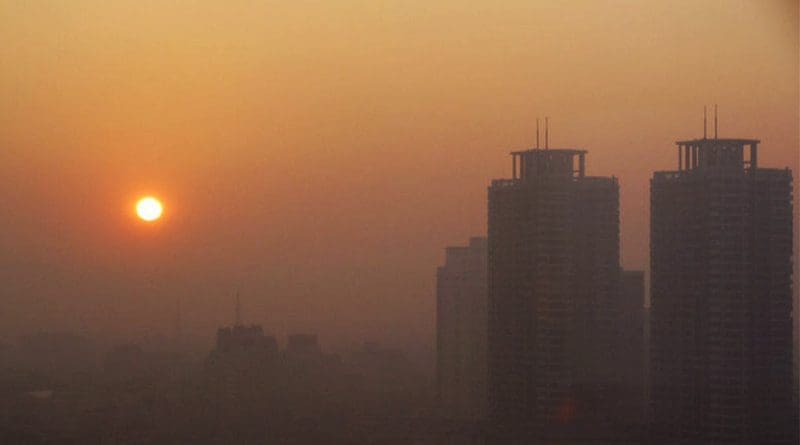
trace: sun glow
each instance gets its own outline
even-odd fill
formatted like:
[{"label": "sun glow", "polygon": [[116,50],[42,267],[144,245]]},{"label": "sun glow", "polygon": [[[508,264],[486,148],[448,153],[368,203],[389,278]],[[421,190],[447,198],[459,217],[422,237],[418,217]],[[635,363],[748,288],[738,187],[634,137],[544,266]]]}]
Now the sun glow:
[{"label": "sun glow", "polygon": [[163,207],[160,201],[154,197],[148,196],[149,197],[144,197],[139,200],[136,205],[136,212],[139,218],[145,221],[150,222],[158,220],[161,216],[163,212]]}]

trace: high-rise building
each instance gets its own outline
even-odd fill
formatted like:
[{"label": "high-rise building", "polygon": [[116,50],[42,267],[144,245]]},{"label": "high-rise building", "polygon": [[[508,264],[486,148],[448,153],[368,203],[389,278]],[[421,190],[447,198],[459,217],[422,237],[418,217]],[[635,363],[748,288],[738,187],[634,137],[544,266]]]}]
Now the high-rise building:
[{"label": "high-rise building", "polygon": [[455,419],[476,420],[484,417],[486,408],[486,340],[487,334],[486,237],[472,237],[468,246],[447,247],[445,264],[437,269],[437,372],[438,400],[442,415]]},{"label": "high-rise building", "polygon": [[678,141],[678,170],[655,172],[651,182],[652,399],[655,433],[673,443],[797,444],[797,407],[792,378],[792,171],[758,167],[758,140],[708,138]]},{"label": "high-rise building", "polygon": [[594,436],[594,427],[608,413],[603,408],[603,390],[614,377],[613,364],[608,355],[616,341],[616,324],[619,319],[618,295],[620,274],[619,257],[619,184],[615,177],[590,177],[585,174],[585,151],[570,149],[537,149],[512,152],[512,178],[493,180],[488,192],[488,385],[490,420],[496,435],[511,435],[501,440],[567,436],[584,433]]}]

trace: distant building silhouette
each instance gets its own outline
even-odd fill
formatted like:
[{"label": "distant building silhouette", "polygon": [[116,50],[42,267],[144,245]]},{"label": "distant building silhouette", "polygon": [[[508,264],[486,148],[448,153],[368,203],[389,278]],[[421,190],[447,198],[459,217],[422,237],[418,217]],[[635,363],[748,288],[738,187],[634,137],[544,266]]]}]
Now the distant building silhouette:
[{"label": "distant building silhouette", "polygon": [[237,324],[231,327],[219,328],[217,332],[216,348],[210,352],[206,360],[206,369],[222,386],[219,390],[238,397],[238,393],[252,391],[248,389],[242,389],[240,383],[245,378],[259,380],[266,374],[272,373],[278,364],[280,358],[278,345],[275,337],[265,335],[261,326],[257,325],[246,326]]},{"label": "distant building silhouette", "polygon": [[487,267],[486,258],[487,240],[483,237],[470,238],[469,246],[447,247],[445,264],[437,269],[437,386],[439,407],[443,416],[464,419],[480,419],[486,414],[486,382],[487,294],[486,279]]},{"label": "distant building silhouette", "polygon": [[651,182],[651,264],[653,415],[657,434],[673,443],[798,444],[797,401],[793,393],[792,368],[792,175],[790,170],[758,168],[758,139],[702,139],[678,141],[678,170],[655,172]]},{"label": "distant building silhouette", "polygon": [[262,350],[266,352],[277,353],[278,347],[275,337],[264,335],[263,328],[259,325],[234,325],[236,326],[219,328],[217,332],[216,351],[223,353],[227,353],[242,350],[252,353]]},{"label": "distant building silhouette", "polygon": [[221,327],[217,330],[216,347],[210,354],[206,364],[212,368],[229,367],[234,367],[236,372],[246,368],[251,368],[256,364],[262,365],[268,362],[274,362],[279,352],[278,344],[275,337],[265,335],[261,325],[245,325],[242,320],[242,306],[239,292],[237,291],[235,297],[235,317],[234,324],[229,327]]},{"label": "distant building silhouette", "polygon": [[488,387],[490,419],[497,434],[511,434],[513,438],[552,437],[579,435],[598,436],[597,428],[608,416],[603,396],[616,380],[615,367],[609,356],[619,338],[615,328],[621,316],[617,304],[620,274],[619,259],[619,184],[614,177],[589,177],[585,175],[585,151],[570,149],[532,149],[512,153],[513,178],[493,180],[488,192]]},{"label": "distant building silhouette", "polygon": [[279,349],[276,337],[265,335],[261,325],[245,325],[242,321],[242,306],[238,290],[235,297],[235,312],[233,325],[228,327],[220,327],[217,332],[215,349],[211,351],[206,361],[206,368],[219,379],[228,383],[245,375],[261,375],[268,369],[274,368],[278,359]]}]

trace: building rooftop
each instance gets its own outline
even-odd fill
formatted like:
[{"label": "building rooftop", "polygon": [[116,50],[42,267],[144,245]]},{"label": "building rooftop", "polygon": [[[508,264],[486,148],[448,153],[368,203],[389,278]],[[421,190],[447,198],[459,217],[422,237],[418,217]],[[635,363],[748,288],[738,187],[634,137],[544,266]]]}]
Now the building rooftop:
[{"label": "building rooftop", "polygon": [[760,143],[760,140],[754,139],[725,138],[698,138],[696,139],[684,140],[675,142],[676,145],[751,145]]},{"label": "building rooftop", "polygon": [[509,154],[514,155],[521,155],[525,154],[541,152],[542,154],[571,155],[575,155],[584,154],[588,151],[582,149],[572,148],[532,148],[524,150],[513,151]]},{"label": "building rooftop", "polygon": [[[676,141],[678,156],[678,171],[685,171],[693,170],[697,168],[721,168],[754,169],[758,167],[758,145],[760,141],[756,139],[728,138],[704,138]],[[745,156],[746,146],[749,150],[747,160]]]},{"label": "building rooftop", "polygon": [[[535,148],[526,150],[511,152],[512,160],[512,180],[523,180],[533,177],[577,177],[581,178],[585,176],[585,160],[586,150],[571,148],[560,148],[548,149]],[[579,160],[575,166],[576,156]]]}]

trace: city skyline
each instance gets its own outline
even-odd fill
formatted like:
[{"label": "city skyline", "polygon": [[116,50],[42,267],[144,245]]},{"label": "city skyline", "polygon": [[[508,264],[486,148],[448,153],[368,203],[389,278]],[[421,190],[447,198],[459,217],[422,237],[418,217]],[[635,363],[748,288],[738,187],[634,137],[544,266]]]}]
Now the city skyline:
[{"label": "city skyline", "polygon": [[800,180],[800,62],[800,2],[796,0],[337,0],[297,2],[115,0],[29,1],[0,0],[0,289],[0,444],[120,443],[203,443],[491,445],[676,444],[796,445],[800,435]]},{"label": "city skyline", "polygon": [[[129,335],[170,330],[175,298],[181,298],[185,333],[206,335],[228,320],[230,295],[240,288],[251,318],[282,333],[313,329],[337,344],[354,344],[363,338],[433,347],[435,278],[430,270],[442,261],[441,248],[485,231],[484,187],[490,179],[507,174],[506,152],[533,145],[536,118],[549,116],[551,146],[573,145],[592,151],[591,175],[615,175],[621,182],[621,257],[624,268],[647,269],[648,208],[646,190],[650,172],[674,163],[673,140],[701,136],[703,105],[719,104],[719,135],[761,138],[765,165],[798,166],[797,8],[794,2],[558,3],[511,2],[501,5],[456,2],[365,5],[350,1],[327,6],[222,7],[209,2],[189,6],[86,2],[76,6],[4,4],[0,25],[3,59],[15,61],[0,72],[2,132],[0,139],[0,209],[5,235],[0,241],[0,273],[4,282],[0,337],[8,339],[35,326]],[[147,193],[161,197],[168,212],[158,231],[145,231],[127,212],[132,198]]]}]

